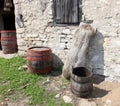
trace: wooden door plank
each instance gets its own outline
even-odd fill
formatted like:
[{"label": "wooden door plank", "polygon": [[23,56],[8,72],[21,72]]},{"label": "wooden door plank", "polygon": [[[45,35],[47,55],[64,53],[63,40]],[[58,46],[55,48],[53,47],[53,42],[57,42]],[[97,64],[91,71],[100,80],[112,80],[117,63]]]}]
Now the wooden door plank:
[{"label": "wooden door plank", "polygon": [[81,1],[83,0],[53,0],[54,2],[54,14],[56,23],[70,24],[74,23],[73,24],[75,23],[79,23],[79,17],[81,16],[78,16],[82,14],[78,12],[81,12],[81,8],[79,8],[79,3],[83,2]]}]

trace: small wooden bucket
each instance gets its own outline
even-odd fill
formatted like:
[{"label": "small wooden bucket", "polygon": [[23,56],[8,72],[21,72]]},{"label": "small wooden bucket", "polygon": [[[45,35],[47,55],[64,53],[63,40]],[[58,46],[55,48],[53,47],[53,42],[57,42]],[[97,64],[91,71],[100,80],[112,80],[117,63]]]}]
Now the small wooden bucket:
[{"label": "small wooden bucket", "polygon": [[73,68],[73,70],[71,74],[71,90],[73,93],[74,94],[77,96],[82,97],[86,97],[91,94],[91,93],[93,89],[93,83],[92,79],[93,81],[93,76],[92,71],[89,70],[84,67],[76,67],[78,68]]}]

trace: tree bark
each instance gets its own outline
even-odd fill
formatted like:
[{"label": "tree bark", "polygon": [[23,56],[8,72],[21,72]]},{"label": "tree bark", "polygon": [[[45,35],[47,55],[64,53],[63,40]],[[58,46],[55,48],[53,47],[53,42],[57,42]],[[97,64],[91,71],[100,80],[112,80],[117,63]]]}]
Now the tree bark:
[{"label": "tree bark", "polygon": [[68,56],[64,65],[63,70],[63,75],[66,79],[70,79],[70,73],[72,72],[72,68],[79,67],[87,67],[88,65],[86,60],[87,58],[87,54],[89,46],[89,43],[91,40],[96,34],[96,28],[94,28],[90,25],[85,23],[81,23],[75,33],[73,37],[73,42],[71,46],[71,48],[68,54]]}]

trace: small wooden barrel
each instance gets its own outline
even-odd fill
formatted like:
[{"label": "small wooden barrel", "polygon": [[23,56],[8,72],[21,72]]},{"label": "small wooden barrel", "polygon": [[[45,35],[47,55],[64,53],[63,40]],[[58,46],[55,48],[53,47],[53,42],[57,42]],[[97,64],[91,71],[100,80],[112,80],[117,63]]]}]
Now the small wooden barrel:
[{"label": "small wooden barrel", "polygon": [[93,87],[93,83],[92,79],[93,81],[93,76],[92,71],[90,71],[84,67],[76,67],[78,68],[74,68],[71,74],[71,90],[73,93],[74,94],[77,96],[82,97],[86,97],[91,94]]},{"label": "small wooden barrel", "polygon": [[44,74],[49,73],[52,71],[53,61],[52,52],[50,48],[46,47],[32,47],[28,49],[27,52],[27,61],[28,71],[32,73],[40,74]]},{"label": "small wooden barrel", "polygon": [[2,30],[1,33],[1,41],[2,49],[4,54],[9,54],[17,52],[17,45],[16,32],[15,30]]}]

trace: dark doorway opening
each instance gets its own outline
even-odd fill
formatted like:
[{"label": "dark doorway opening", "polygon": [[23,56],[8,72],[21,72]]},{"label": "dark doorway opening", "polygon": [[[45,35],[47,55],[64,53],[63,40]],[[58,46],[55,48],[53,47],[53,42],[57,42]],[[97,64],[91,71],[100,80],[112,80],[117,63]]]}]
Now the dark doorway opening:
[{"label": "dark doorway opening", "polygon": [[16,29],[15,26],[15,15],[13,14],[3,14],[3,20],[4,26],[4,30],[15,30]]},{"label": "dark doorway opening", "polygon": [[[6,10],[4,9],[5,7],[5,2],[8,0],[0,0],[0,33],[2,29],[3,30],[16,30],[15,24],[15,20],[14,7],[13,0],[10,0],[12,4],[12,6],[8,9],[10,10]],[[0,35],[0,50],[2,50],[1,41],[1,32]]]},{"label": "dark doorway opening", "polygon": [[2,50],[1,41],[1,32],[0,35],[0,50]]}]

